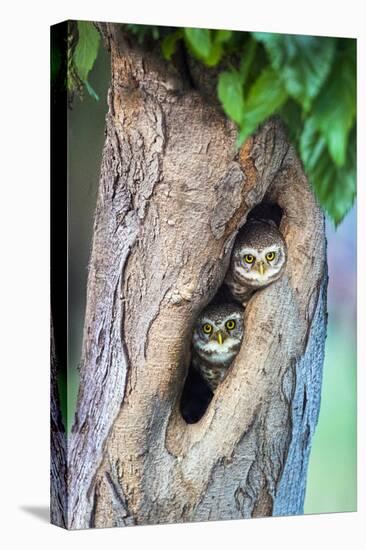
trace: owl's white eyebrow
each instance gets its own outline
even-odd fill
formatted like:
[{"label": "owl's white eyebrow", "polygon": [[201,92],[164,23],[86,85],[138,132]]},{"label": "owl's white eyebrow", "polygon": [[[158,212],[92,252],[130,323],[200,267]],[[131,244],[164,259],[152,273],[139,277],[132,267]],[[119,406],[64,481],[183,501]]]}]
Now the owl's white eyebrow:
[{"label": "owl's white eyebrow", "polygon": [[251,254],[255,256],[258,252],[258,250],[254,248],[248,247],[244,247],[240,252],[241,255]]},{"label": "owl's white eyebrow", "polygon": [[[251,254],[255,256],[258,255],[258,249],[255,249],[250,247],[246,247],[241,250],[241,255]],[[273,245],[266,247],[265,247],[262,249],[261,250],[262,254],[263,252],[272,251],[278,251],[281,249],[280,248],[277,244],[273,244]]]},{"label": "owl's white eyebrow", "polygon": [[[230,319],[240,319],[241,317],[240,313],[234,312],[232,314],[228,314],[226,318],[221,321],[217,321],[216,324],[216,325],[221,323],[223,323]],[[207,323],[211,325],[215,326],[215,325],[212,321],[212,319],[207,318],[203,318],[200,322],[201,325],[203,325]]]},{"label": "owl's white eyebrow", "polygon": [[268,247],[266,247],[262,249],[262,252],[273,251],[273,250],[275,251],[279,251],[280,249],[281,248],[277,245],[275,244],[273,245],[272,245]]},{"label": "owl's white eyebrow", "polygon": [[241,314],[238,312],[234,312],[230,314],[226,317],[230,319],[232,318],[236,318],[237,319],[241,318]]},{"label": "owl's white eyebrow", "polygon": [[200,322],[202,325],[207,323],[211,325],[212,325],[212,323],[211,319],[206,318],[202,318]]}]

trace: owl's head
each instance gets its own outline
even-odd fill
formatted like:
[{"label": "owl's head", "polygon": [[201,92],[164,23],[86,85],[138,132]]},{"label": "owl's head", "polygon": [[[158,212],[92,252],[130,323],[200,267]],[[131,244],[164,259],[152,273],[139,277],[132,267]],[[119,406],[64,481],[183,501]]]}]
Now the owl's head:
[{"label": "owl's head", "polygon": [[212,304],[202,311],[195,324],[193,335],[193,347],[200,356],[210,363],[221,364],[227,367],[238,353],[243,336],[244,329],[243,324],[243,308],[237,304],[227,303],[223,304]]},{"label": "owl's head", "polygon": [[279,230],[275,224],[260,220],[250,220],[244,227],[238,237],[235,244],[231,260],[231,268],[238,279],[251,286],[265,286],[279,278],[285,266],[287,258],[287,250],[285,242]]}]

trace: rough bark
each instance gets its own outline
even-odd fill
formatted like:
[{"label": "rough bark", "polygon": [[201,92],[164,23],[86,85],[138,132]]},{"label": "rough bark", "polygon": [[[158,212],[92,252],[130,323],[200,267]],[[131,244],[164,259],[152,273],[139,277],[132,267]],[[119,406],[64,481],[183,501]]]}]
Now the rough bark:
[{"label": "rough bark", "polygon": [[51,316],[51,331],[50,329],[51,342],[50,351],[51,375],[50,379],[51,383],[50,392],[50,432],[51,436],[50,445],[50,519],[53,524],[63,527],[67,527],[67,503],[68,499],[67,488],[67,471],[66,432],[62,421],[57,379],[57,361],[53,325]]},{"label": "rough bark", "polygon": [[[237,154],[235,147],[236,131],[216,106],[187,84],[183,66],[166,63],[157,52],[130,45],[117,26],[109,25],[103,28],[111,49],[112,74],[105,143],[89,273],[80,388],[77,413],[70,444],[69,463],[70,493],[68,527],[75,528],[226,519],[302,512],[310,447],[318,413],[326,324],[326,272],[324,220],[301,166],[278,120],[267,121]],[[280,227],[288,247],[288,264],[282,278],[253,297],[245,311],[245,335],[241,349],[224,382],[219,387],[201,421],[187,425],[179,412],[179,403],[190,360],[190,340],[193,323],[201,309],[212,299],[224,278],[235,237],[251,209],[264,200],[278,204],[284,210]]]}]

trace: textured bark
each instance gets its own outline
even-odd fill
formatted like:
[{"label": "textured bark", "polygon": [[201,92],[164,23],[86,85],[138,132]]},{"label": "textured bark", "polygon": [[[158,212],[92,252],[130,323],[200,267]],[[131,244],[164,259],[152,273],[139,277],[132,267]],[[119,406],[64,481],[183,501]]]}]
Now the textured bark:
[{"label": "textured bark", "polygon": [[50,513],[51,511],[50,519],[52,523],[61,527],[67,527],[67,502],[68,498],[67,491],[67,471],[66,434],[62,420],[57,382],[57,360],[55,346],[53,325],[51,316],[51,328],[50,332],[51,338],[51,345],[50,347],[51,355],[50,359],[51,367],[50,410],[50,434],[51,432],[50,451]]},{"label": "textured bark", "polygon": [[[175,67],[161,59],[160,53],[129,44],[116,25],[106,25],[103,30],[111,49],[112,74],[105,142],[89,275],[78,409],[70,443],[69,464],[70,493],[68,527],[75,528],[239,518],[278,514],[302,513],[308,458],[319,409],[320,389],[326,327],[326,268],[324,220],[300,163],[278,120],[267,121],[237,154],[235,147],[236,132],[217,106],[188,84],[182,60],[178,59]],[[283,278],[253,296],[245,312],[245,334],[241,350],[223,383],[219,387],[201,421],[187,425],[179,412],[179,403],[190,360],[191,329],[198,314],[216,293],[224,278],[235,237],[251,209],[263,201],[276,203],[284,210],[280,227],[288,247],[288,262]]]}]

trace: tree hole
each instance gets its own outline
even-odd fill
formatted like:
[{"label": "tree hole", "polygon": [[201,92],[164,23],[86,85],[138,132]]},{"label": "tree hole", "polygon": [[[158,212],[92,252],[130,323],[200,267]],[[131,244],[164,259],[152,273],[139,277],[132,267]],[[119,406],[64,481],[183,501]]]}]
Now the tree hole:
[{"label": "tree hole", "polygon": [[250,211],[248,215],[247,220],[255,219],[259,219],[272,220],[279,228],[283,214],[282,208],[276,204],[263,201],[257,205]]},{"label": "tree hole", "polygon": [[[180,403],[180,411],[184,420],[189,424],[198,422],[202,417],[206,411],[213,396],[213,392],[200,373],[191,362],[185,382]],[[216,294],[209,304],[204,307],[215,306],[232,303],[237,309],[238,305],[233,299],[226,285],[222,284],[219,288]]]},{"label": "tree hole", "polygon": [[[183,390],[180,402],[180,411],[186,423],[191,424],[198,422],[205,413],[214,394],[199,372],[190,364]],[[263,201],[252,209],[248,215],[247,220],[257,219],[273,221],[278,228],[284,211],[276,204]],[[236,302],[227,286],[223,283],[219,288],[215,296],[209,305],[214,304],[225,304]]]},{"label": "tree hole", "polygon": [[182,394],[180,405],[180,409],[183,419],[189,424],[198,422],[202,417],[207,409],[210,402],[213,396],[213,393],[201,376],[199,372],[190,365]]}]

